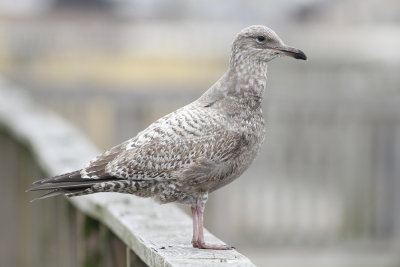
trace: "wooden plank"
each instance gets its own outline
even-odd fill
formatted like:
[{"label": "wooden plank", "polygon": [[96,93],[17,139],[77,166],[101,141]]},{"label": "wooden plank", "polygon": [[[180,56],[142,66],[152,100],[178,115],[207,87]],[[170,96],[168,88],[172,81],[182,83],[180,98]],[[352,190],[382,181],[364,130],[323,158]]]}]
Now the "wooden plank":
[{"label": "wooden plank", "polygon": [[[190,243],[192,227],[191,219],[182,211],[174,205],[160,205],[149,199],[144,199],[128,195],[108,193],[100,193],[92,195],[77,197],[70,200],[80,209],[103,222],[127,244],[143,261],[152,266],[213,266],[217,265],[244,266],[254,266],[249,260],[235,250],[227,251],[203,250],[192,248]],[[205,239],[210,242],[223,244],[223,242],[205,230]]]}]

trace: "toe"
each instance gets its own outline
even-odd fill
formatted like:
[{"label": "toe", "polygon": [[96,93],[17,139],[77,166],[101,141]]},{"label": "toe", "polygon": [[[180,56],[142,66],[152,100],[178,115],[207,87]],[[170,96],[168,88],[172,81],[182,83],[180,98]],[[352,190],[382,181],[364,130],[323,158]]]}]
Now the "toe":
[{"label": "toe", "polygon": [[233,247],[226,245],[209,244],[202,242],[204,243],[198,243],[198,248],[205,249],[222,250],[229,250],[233,249]]}]

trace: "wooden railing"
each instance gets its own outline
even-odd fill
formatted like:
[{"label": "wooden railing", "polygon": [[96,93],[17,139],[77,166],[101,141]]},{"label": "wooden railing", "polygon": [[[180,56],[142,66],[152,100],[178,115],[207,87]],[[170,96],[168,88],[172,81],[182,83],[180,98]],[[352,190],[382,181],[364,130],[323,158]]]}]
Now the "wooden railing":
[{"label": "wooden railing", "polygon": [[[211,266],[215,265],[244,266],[254,266],[250,260],[235,250],[226,251],[202,250],[191,248],[190,241],[192,227],[190,218],[174,205],[158,205],[150,199],[142,199],[134,196],[112,193],[101,193],[69,199],[58,197],[30,203],[29,200],[35,197],[32,193],[24,193],[33,180],[80,168],[99,152],[91,143],[66,121],[54,113],[40,107],[24,92],[14,88],[0,80],[0,165],[2,172],[1,179],[0,200],[2,207],[2,220],[1,235],[3,241],[8,240],[1,248],[1,266],[182,266]],[[205,230],[206,239],[215,243],[223,242]]]}]

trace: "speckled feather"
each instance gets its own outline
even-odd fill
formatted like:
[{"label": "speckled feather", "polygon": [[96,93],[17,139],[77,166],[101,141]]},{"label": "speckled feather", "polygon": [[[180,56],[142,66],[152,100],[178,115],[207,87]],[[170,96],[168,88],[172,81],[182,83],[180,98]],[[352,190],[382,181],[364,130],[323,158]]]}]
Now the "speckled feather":
[{"label": "speckled feather", "polygon": [[260,34],[268,39],[268,45],[283,46],[284,44],[272,30],[263,26],[251,26],[240,32],[233,43],[229,67],[225,74],[197,100],[159,119],[133,138],[107,151],[93,160],[82,170],[40,181],[34,190],[51,189],[70,197],[99,192],[116,192],[133,194],[143,197],[152,197],[163,203],[174,201],[194,205],[200,200],[205,202],[209,193],[232,181],[243,173],[251,163],[260,149],[264,138],[264,123],[261,107],[261,103],[266,84],[267,61],[281,55],[278,50],[270,49],[256,39]]}]

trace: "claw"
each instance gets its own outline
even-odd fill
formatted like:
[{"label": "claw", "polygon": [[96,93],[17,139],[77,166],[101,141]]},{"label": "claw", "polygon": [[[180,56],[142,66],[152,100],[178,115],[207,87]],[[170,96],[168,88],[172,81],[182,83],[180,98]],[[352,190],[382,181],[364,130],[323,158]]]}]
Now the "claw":
[{"label": "claw", "polygon": [[199,245],[197,241],[192,241],[192,246],[195,248],[199,248]]}]

